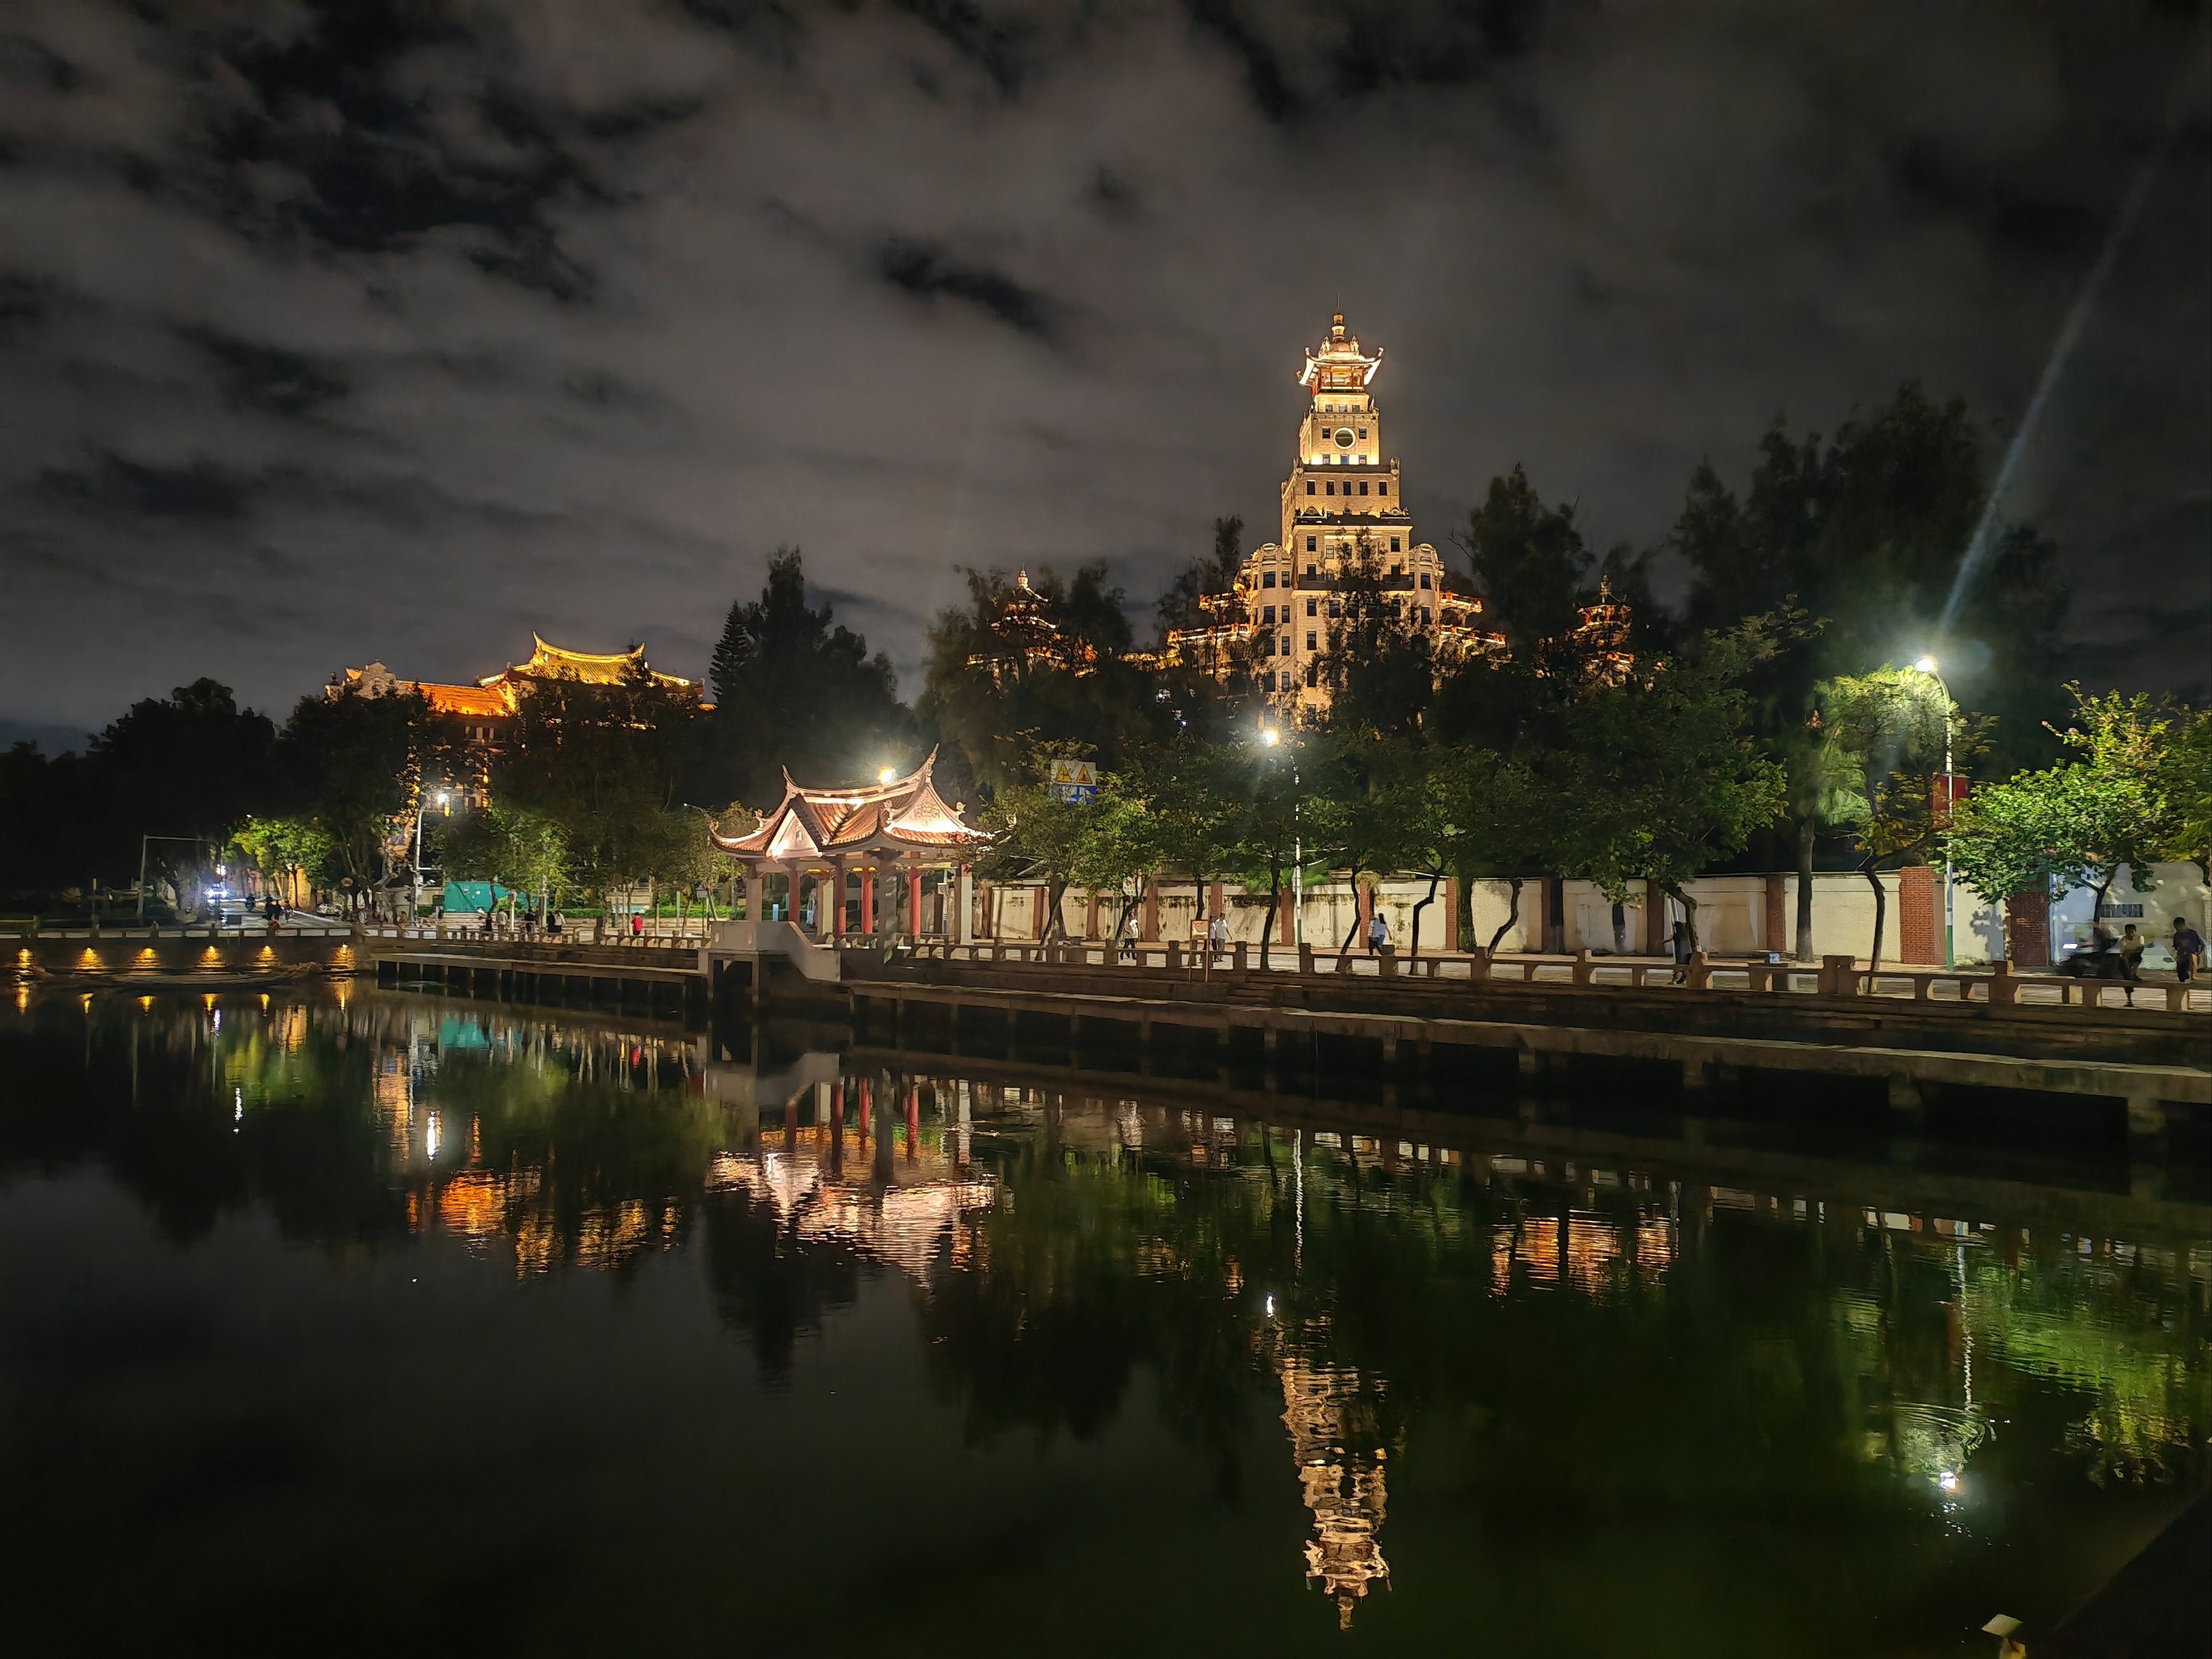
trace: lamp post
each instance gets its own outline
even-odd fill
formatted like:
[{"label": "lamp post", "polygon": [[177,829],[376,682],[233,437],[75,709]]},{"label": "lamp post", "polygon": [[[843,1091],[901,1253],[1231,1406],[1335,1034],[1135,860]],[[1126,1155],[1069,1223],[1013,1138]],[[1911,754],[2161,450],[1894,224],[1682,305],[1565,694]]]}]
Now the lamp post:
[{"label": "lamp post", "polygon": [[1952,701],[1938,672],[1937,660],[1931,655],[1923,654],[1915,664],[1915,668],[1935,682],[1942,697],[1944,728],[1943,791],[1943,823],[1947,832],[1944,867],[1944,965],[1947,972],[1955,970],[1954,896],[1952,863],[1948,835],[1955,806],[1955,787],[1953,777],[1953,743]]},{"label": "lamp post", "polygon": [[[422,885],[422,823],[426,802],[418,793],[416,814],[412,870],[412,896],[414,911],[419,913]],[[449,811],[450,793],[442,790],[436,793],[434,799],[442,811]]]},{"label": "lamp post", "polygon": [[[1303,943],[1303,874],[1301,781],[1293,744],[1291,756],[1293,828],[1293,912],[1290,942],[1294,949]],[[1259,727],[1260,740],[1264,748],[1273,749],[1282,743],[1280,729],[1263,721]]]}]

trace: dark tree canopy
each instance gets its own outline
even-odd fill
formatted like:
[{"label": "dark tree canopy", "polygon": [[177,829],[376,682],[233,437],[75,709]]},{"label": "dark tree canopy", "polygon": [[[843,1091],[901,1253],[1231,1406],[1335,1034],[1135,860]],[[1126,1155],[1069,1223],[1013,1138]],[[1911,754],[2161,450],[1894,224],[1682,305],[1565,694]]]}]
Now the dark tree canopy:
[{"label": "dark tree canopy", "polygon": [[1687,621],[1693,629],[1725,629],[1744,617],[1792,602],[1818,624],[1817,637],[1774,660],[1763,688],[1784,724],[1802,720],[1814,683],[1936,653],[1954,693],[1970,706],[1997,716],[1996,761],[2008,766],[2042,756],[2049,747],[2041,725],[2063,705],[2056,661],[2068,596],[2052,570],[2053,544],[2025,526],[2005,529],[1960,594],[1948,628],[1942,620],[1988,489],[1983,445],[1960,399],[1936,404],[1917,384],[1905,386],[1879,411],[1847,421],[1826,443],[1815,433],[1797,440],[1779,422],[1766,434],[1748,488],[1740,499],[1708,465],[1695,473],[1671,540],[1692,573]]},{"label": "dark tree canopy", "polygon": [[951,788],[996,790],[1027,779],[1042,746],[1091,755],[1109,770],[1157,735],[1164,722],[1152,675],[1127,660],[1133,642],[1121,590],[1109,581],[1103,561],[1085,563],[1066,579],[1046,567],[1024,588],[1001,571],[968,571],[968,605],[943,612],[929,633],[929,659],[917,714],[940,740],[943,775]]},{"label": "dark tree canopy", "polygon": [[800,550],[783,547],[769,561],[765,585],[757,599],[733,603],[711,661],[710,679],[716,707],[704,726],[705,757],[700,781],[702,798],[765,808],[781,798],[783,769],[810,783],[838,783],[872,775],[884,764],[907,765],[915,762],[912,718],[897,699],[894,673],[886,655],[869,653],[865,638],[835,621],[832,606],[808,605]]}]

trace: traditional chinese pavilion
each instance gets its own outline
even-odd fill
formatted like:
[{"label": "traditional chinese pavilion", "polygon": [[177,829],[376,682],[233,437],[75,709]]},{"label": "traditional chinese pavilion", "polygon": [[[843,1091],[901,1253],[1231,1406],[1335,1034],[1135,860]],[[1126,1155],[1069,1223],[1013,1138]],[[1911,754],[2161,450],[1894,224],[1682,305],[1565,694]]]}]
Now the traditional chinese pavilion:
[{"label": "traditional chinese pavilion", "polygon": [[[713,836],[717,846],[738,861],[744,872],[749,918],[765,919],[773,898],[769,884],[781,878],[787,917],[799,919],[803,890],[811,885],[815,897],[811,919],[817,937],[828,942],[847,936],[853,883],[858,883],[858,932],[875,936],[949,931],[945,874],[963,871],[990,837],[965,823],[958,806],[945,804],[932,782],[935,750],[912,773],[872,786],[826,789],[802,787],[786,771],[784,797],[748,835]],[[929,884],[937,904],[925,909],[925,876],[939,878]]]}]

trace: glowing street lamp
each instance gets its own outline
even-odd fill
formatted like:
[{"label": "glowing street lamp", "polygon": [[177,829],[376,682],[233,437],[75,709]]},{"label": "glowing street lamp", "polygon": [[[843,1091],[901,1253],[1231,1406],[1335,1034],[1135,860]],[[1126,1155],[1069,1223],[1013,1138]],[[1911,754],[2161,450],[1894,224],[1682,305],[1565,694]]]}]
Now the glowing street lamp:
[{"label": "glowing street lamp", "polygon": [[[1303,941],[1303,876],[1302,799],[1297,793],[1301,785],[1294,751],[1291,757],[1294,832],[1292,881],[1293,905],[1291,945],[1296,946]],[[1262,720],[1258,726],[1258,739],[1264,749],[1274,749],[1283,742],[1280,728]]]},{"label": "glowing street lamp", "polygon": [[[1953,744],[1952,703],[1946,685],[1940,677],[1937,660],[1933,655],[1923,653],[1913,665],[1916,671],[1934,681],[1942,698],[1944,723],[1943,793],[1944,823],[1948,832],[1955,806],[1955,787],[1953,776]],[[1945,967],[1947,971],[1955,970],[1954,898],[1952,862],[1947,834],[1944,871]]]},{"label": "glowing street lamp", "polygon": [[888,786],[896,781],[898,775],[896,767],[886,765],[880,769],[878,775],[879,785]]}]

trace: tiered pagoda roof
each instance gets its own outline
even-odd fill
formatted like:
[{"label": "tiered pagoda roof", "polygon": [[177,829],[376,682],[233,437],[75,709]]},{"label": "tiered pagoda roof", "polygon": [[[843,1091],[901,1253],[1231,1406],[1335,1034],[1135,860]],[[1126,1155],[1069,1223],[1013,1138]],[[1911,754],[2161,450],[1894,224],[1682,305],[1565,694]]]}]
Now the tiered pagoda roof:
[{"label": "tiered pagoda roof", "polygon": [[979,849],[990,839],[987,833],[971,827],[938,793],[932,782],[935,750],[915,771],[893,781],[872,786],[832,789],[803,788],[784,772],[784,797],[750,833],[738,836],[713,836],[720,849],[740,857],[779,861],[844,854],[917,853],[956,854]]}]

